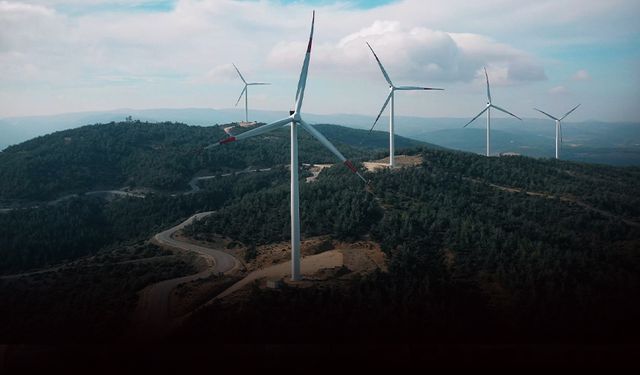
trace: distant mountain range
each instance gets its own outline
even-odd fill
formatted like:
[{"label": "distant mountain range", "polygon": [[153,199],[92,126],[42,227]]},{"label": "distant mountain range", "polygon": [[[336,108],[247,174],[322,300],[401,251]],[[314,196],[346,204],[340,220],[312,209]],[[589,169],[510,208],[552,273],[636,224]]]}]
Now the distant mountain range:
[{"label": "distant mountain range", "polygon": [[[171,121],[194,125],[226,124],[238,121],[243,117],[243,109],[222,109],[188,108],[184,109],[120,109],[109,111],[83,112],[44,116],[17,117],[0,119],[0,149],[39,136],[84,125],[124,120],[127,115],[142,121],[156,122]],[[640,123],[609,123],[594,121],[563,124],[564,138],[562,157],[570,160],[617,165],[640,165]],[[436,144],[449,148],[479,153],[483,153],[485,146],[484,123],[482,119],[466,128],[461,128],[468,118],[433,118],[396,116],[397,134],[418,140]],[[519,121],[510,119],[496,118],[492,123],[492,153],[513,152],[535,157],[554,157],[554,124],[550,121],[530,118]],[[323,115],[306,114],[306,120],[318,124],[337,124],[359,129],[368,129],[375,119],[371,116],[343,114]],[[251,110],[251,117],[262,122],[274,121],[288,115],[279,111]],[[383,117],[375,130],[387,130],[387,119]]]}]

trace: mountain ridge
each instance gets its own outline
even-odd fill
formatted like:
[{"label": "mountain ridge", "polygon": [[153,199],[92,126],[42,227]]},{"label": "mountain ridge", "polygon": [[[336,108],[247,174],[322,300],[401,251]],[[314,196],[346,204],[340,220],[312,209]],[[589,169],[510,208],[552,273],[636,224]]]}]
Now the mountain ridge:
[{"label": "mountain ridge", "polygon": [[[128,115],[141,121],[156,122],[170,121],[203,126],[236,122],[243,117],[243,109],[231,109],[188,108],[184,109],[125,109],[106,111],[93,111],[43,116],[17,117],[0,119],[0,130],[3,134],[0,144],[0,150],[12,144],[54,131],[67,129],[89,124],[124,120]],[[572,160],[615,165],[640,165],[640,124],[632,122],[609,123],[600,121],[568,122],[563,124],[565,140],[561,157]],[[462,130],[462,126],[469,118],[435,118],[404,116],[396,116],[396,130],[398,135],[465,151],[482,153],[477,144],[485,138],[474,133],[473,129],[484,129],[484,125],[479,123]],[[534,118],[525,118],[524,122],[503,118],[495,118],[492,124],[494,138],[492,148],[497,152],[517,152],[536,157],[552,157],[554,144],[553,123],[547,120]],[[311,123],[337,124],[358,129],[370,129],[374,116],[347,114],[320,115],[309,114],[306,119]],[[251,117],[264,122],[275,121],[287,115],[284,111],[251,110]],[[376,130],[384,131],[387,126],[384,117],[377,125]]]}]

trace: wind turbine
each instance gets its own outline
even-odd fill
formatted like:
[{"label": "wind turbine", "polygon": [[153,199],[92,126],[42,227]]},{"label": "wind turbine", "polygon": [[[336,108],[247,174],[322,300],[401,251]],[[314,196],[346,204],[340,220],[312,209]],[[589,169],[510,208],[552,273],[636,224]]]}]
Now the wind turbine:
[{"label": "wind turbine", "polygon": [[389,113],[389,125],[390,147],[389,165],[392,169],[395,165],[394,156],[395,151],[394,130],[394,103],[395,91],[407,91],[430,90],[444,90],[439,88],[420,87],[412,86],[395,86],[392,82],[378,57],[368,42],[367,45],[373,54],[385,79],[389,85],[389,93],[370,131],[371,132],[377,123],[382,113],[385,109],[390,101],[391,105]]},{"label": "wind turbine", "polygon": [[555,159],[559,159],[560,144],[562,141],[562,134],[561,121],[563,120],[580,106],[580,103],[561,117],[557,118],[539,109],[535,108],[533,109],[541,113],[554,120],[555,120],[556,129],[555,144]]},{"label": "wind turbine", "polygon": [[250,86],[265,85],[270,85],[270,83],[256,82],[247,82],[240,72],[236,65],[232,64],[240,78],[243,82],[244,83],[244,87],[236,103],[235,104],[236,107],[242,98],[244,94],[245,100],[245,122],[248,122],[248,87]]},{"label": "wind turbine", "polygon": [[521,118],[504,109],[497,106],[492,103],[492,97],[491,99],[489,80],[486,68],[484,68],[485,75],[486,79],[487,89],[487,95],[488,101],[486,107],[482,111],[466,124],[462,127],[465,128],[485,112],[487,112],[486,139],[486,156],[489,157],[490,155],[490,130],[491,108],[498,110],[514,117],[520,120],[522,120]]},{"label": "wind turbine", "polygon": [[359,176],[366,184],[366,181],[350,161],[345,158],[321,133],[302,119],[301,111],[305,90],[313,38],[315,15],[314,10],[308,45],[296,92],[295,109],[290,112],[290,116],[280,120],[248,131],[235,136],[231,136],[207,147],[209,148],[256,136],[290,125],[291,129],[291,169],[291,242],[291,281],[300,280],[300,224],[299,207],[298,146],[298,126],[302,127],[322,144],[347,166],[351,171]]}]

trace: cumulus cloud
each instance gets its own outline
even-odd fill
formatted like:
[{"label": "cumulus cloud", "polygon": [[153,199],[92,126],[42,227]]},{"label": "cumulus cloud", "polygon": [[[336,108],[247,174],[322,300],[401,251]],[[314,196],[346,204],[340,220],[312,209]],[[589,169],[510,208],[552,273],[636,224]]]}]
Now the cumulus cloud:
[{"label": "cumulus cloud", "polygon": [[[0,116],[17,114],[17,107],[34,108],[29,102],[36,96],[44,97],[42,87],[57,92],[64,88],[71,104],[73,96],[99,109],[105,101],[99,96],[113,85],[136,85],[136,95],[122,96],[122,101],[153,103],[161,91],[170,92],[161,100],[170,101],[173,94],[184,98],[194,91],[193,82],[224,84],[234,80],[230,62],[236,62],[251,77],[253,68],[258,79],[296,82],[305,49],[312,7],[304,2],[212,0],[176,0],[173,5],[150,11],[143,10],[152,0],[24,0],[0,0],[0,97],[11,99],[0,101]],[[396,83],[401,84],[446,82],[438,86],[463,88],[469,82],[479,85],[483,79],[482,67],[486,66],[493,85],[523,84],[546,80],[545,57],[538,55],[537,40],[547,43],[564,38],[610,38],[637,33],[635,15],[640,6],[637,0],[612,0],[607,2],[572,0],[543,0],[527,3],[514,0],[487,0],[480,3],[466,0],[398,0],[387,5],[364,10],[339,1],[331,5],[317,5],[316,34],[311,70],[313,75],[324,82],[323,100],[330,102],[326,92],[344,89],[341,79],[363,82],[380,82],[382,77],[364,41],[370,41]],[[42,112],[77,110],[56,106],[43,100]],[[80,86],[95,97],[71,92]]]},{"label": "cumulus cloud", "polygon": [[[460,81],[470,81],[477,77],[483,66],[487,66],[490,71],[496,73],[495,84],[510,84],[514,83],[545,80],[544,66],[531,55],[485,36],[474,34],[451,33],[419,26],[404,26],[399,21],[379,21],[345,36],[333,43],[325,43],[318,46],[314,52],[314,66],[321,70],[346,73],[371,72],[378,70],[372,56],[365,43],[369,42],[377,53],[393,80]],[[290,69],[299,64],[299,52],[304,50],[304,42],[282,43],[274,47],[267,60],[271,66]]]},{"label": "cumulus cloud", "polygon": [[587,70],[583,69],[579,70],[572,76],[572,78],[573,80],[578,81],[586,81],[591,79],[591,77]]}]

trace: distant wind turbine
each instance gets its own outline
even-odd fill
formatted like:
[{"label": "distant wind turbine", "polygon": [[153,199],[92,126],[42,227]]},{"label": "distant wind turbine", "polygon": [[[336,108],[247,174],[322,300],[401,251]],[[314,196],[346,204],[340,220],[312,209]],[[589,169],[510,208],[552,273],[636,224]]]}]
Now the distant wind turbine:
[{"label": "distant wind turbine", "polygon": [[466,124],[463,126],[466,127],[474,121],[479,117],[485,112],[487,112],[486,135],[486,156],[489,157],[490,155],[490,125],[491,117],[490,113],[492,108],[498,110],[514,117],[520,120],[522,120],[521,118],[508,111],[497,106],[493,104],[490,92],[490,87],[489,80],[486,68],[484,68],[485,75],[486,79],[487,91],[487,95],[488,101],[486,107],[482,111]]},{"label": "distant wind turbine", "polygon": [[235,136],[231,136],[207,147],[209,148],[260,135],[290,125],[291,129],[291,211],[291,280],[295,281],[300,280],[300,220],[299,211],[298,142],[297,129],[299,125],[313,136],[347,166],[351,171],[359,176],[362,180],[366,181],[349,160],[344,157],[321,133],[302,119],[301,112],[305,89],[311,52],[314,28],[315,14],[314,10],[308,45],[296,92],[295,109],[290,112],[290,116],[281,120],[253,129]]},{"label": "distant wind turbine", "polygon": [[236,65],[234,63],[233,65],[234,67],[241,80],[243,81],[244,85],[244,87],[235,105],[236,107],[242,98],[244,94],[245,100],[245,122],[248,122],[248,87],[250,86],[265,85],[270,85],[270,83],[256,82],[247,82],[240,72]]},{"label": "distant wind turbine", "polygon": [[554,120],[555,120],[556,129],[555,144],[555,158],[559,160],[560,144],[562,141],[562,127],[561,122],[570,114],[578,108],[580,105],[580,103],[561,117],[557,118],[539,109],[535,108],[533,109],[541,113]]},{"label": "distant wind turbine", "polygon": [[395,151],[394,130],[394,96],[396,90],[401,91],[435,90],[444,90],[439,88],[420,87],[412,86],[395,86],[392,82],[378,57],[368,42],[367,45],[373,54],[385,79],[389,85],[389,93],[385,101],[370,130],[370,132],[373,130],[383,112],[389,103],[391,103],[389,114],[389,130],[390,142],[389,165],[392,169],[395,165],[394,156]]}]

